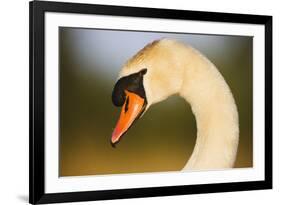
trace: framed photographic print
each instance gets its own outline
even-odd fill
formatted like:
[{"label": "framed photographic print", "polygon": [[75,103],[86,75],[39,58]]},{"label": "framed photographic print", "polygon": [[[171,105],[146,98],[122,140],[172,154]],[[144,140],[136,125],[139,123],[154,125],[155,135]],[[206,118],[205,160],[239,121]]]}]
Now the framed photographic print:
[{"label": "framed photographic print", "polygon": [[30,3],[30,203],[34,204],[129,198],[264,189],[272,189],[272,17],[268,16],[146,8],[34,1]]}]

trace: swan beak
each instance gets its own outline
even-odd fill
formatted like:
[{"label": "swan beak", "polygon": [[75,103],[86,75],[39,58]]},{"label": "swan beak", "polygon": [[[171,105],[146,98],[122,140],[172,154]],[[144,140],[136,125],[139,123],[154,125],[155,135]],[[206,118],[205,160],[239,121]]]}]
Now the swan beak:
[{"label": "swan beak", "polygon": [[116,144],[120,139],[123,134],[129,129],[135,120],[139,118],[144,109],[145,101],[143,98],[136,94],[132,92],[125,90],[126,98],[125,102],[122,107],[120,116],[115,128],[112,134],[111,141],[112,145]]}]

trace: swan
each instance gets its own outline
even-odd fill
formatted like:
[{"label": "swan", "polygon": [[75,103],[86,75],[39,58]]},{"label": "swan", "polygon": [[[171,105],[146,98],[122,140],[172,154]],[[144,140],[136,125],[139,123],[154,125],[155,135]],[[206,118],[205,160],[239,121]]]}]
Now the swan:
[{"label": "swan", "polygon": [[114,146],[128,130],[149,108],[152,105],[162,101],[172,95],[177,94],[186,100],[190,105],[196,120],[197,134],[196,142],[191,156],[182,170],[200,170],[223,169],[232,168],[235,162],[239,138],[239,132],[238,111],[231,90],[218,70],[206,57],[197,50],[186,44],[172,39],[160,39],[148,44],[135,55],[125,63],[119,74],[118,80],[114,86],[112,93],[112,101],[114,105],[122,107],[120,116],[111,137],[111,142]]}]

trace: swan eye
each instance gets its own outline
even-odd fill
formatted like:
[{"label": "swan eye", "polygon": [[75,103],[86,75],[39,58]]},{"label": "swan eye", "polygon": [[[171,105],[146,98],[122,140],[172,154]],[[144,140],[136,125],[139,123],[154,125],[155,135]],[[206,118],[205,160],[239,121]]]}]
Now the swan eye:
[{"label": "swan eye", "polygon": [[138,72],[142,75],[145,75],[147,72],[147,68],[145,68],[141,70]]},{"label": "swan eye", "polygon": [[128,75],[121,78],[117,81],[114,87],[112,94],[112,101],[115,106],[121,106],[125,103],[126,99],[126,97],[125,90],[129,91],[138,95],[144,99],[146,100],[145,89],[144,91],[143,80],[143,76],[147,73],[147,69],[145,68],[139,71],[139,72]]}]

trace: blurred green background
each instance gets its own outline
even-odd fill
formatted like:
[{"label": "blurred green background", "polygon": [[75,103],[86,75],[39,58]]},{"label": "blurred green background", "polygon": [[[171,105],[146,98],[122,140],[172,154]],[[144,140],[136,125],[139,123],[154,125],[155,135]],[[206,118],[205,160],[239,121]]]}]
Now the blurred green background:
[{"label": "blurred green background", "polygon": [[238,107],[240,126],[240,137],[237,160],[234,167],[252,167],[252,162],[252,54],[252,37],[238,36],[204,35],[123,31],[72,28],[60,27],[59,32],[60,66],[59,70],[60,78],[60,137],[59,172],[60,176],[68,176],[129,173],[172,171],[181,170],[188,160],[193,150],[196,138],[196,122],[189,105],[180,96],[173,96],[165,101],[151,107],[145,114],[126,134],[116,148],[112,147],[110,143],[111,134],[119,115],[120,108],[114,107],[111,100],[111,93],[119,72],[125,62],[148,43],[164,37],[178,40],[187,43],[200,51],[218,67],[232,91]]}]

